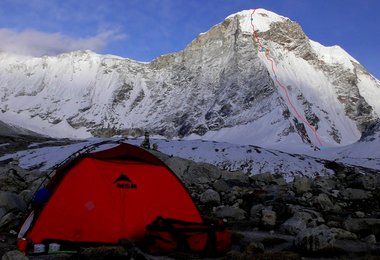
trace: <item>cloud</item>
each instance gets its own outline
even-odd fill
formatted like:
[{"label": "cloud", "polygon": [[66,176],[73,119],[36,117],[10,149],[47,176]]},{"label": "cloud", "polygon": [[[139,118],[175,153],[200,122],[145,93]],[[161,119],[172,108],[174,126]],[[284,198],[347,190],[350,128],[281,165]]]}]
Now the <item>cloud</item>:
[{"label": "cloud", "polygon": [[110,42],[126,39],[126,35],[122,34],[115,30],[102,31],[94,36],[82,38],[74,38],[58,33],[49,33],[32,30],[26,30],[19,32],[6,28],[0,28],[0,50],[6,52],[35,56],[50,55],[54,55],[66,52],[80,50],[102,51]]}]

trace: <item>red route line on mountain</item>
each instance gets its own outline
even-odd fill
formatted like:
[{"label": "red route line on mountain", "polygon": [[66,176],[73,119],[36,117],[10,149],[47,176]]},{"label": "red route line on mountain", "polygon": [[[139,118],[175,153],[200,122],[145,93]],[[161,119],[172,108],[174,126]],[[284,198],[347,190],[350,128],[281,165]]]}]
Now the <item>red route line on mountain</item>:
[{"label": "red route line on mountain", "polygon": [[251,24],[256,43],[260,46],[260,50],[258,51],[265,50],[265,56],[266,58],[271,64],[272,71],[274,75],[275,81],[283,90],[284,91],[288,101],[293,110],[301,121],[304,123],[311,129],[315,136],[317,141],[318,141],[320,148],[322,145],[322,143],[314,127],[305,119],[302,116],[297,110],[291,101],[290,98],[288,91],[278,79],[275,69],[274,65],[274,61],[270,57],[270,50],[262,45],[260,38],[257,32],[253,23],[253,16],[256,10],[258,10],[260,8],[254,9],[251,15]]}]

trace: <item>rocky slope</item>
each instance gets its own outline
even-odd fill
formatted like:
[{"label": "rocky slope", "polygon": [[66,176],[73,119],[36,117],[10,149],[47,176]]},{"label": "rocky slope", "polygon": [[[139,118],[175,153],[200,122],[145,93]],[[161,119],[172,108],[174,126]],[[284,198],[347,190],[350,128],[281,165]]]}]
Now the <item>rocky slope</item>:
[{"label": "rocky slope", "polygon": [[[74,52],[52,57],[26,57],[0,53],[0,120],[53,136],[68,137],[83,137],[119,133],[138,135],[145,129],[162,136],[200,138],[242,144],[252,144],[289,150],[307,146],[319,145],[311,129],[302,122],[288,102],[284,92],[276,84],[269,64],[253,39],[250,21],[252,10],[248,10],[233,15],[199,36],[181,52],[161,56],[149,63],[144,63],[109,55],[103,56],[87,51]],[[323,146],[338,146],[352,143],[358,140],[367,124],[377,119],[380,112],[380,82],[373,77],[354,59],[339,47],[325,47],[308,39],[298,24],[286,18],[260,8],[252,18],[264,45],[269,48],[277,70],[277,77],[287,88],[291,101],[302,116],[316,129]]]},{"label": "rocky slope", "polygon": [[23,128],[12,125],[7,124],[1,121],[0,122],[0,136],[18,136],[22,135],[31,136],[42,136],[38,134]]},{"label": "rocky slope", "polygon": [[[198,163],[180,158],[154,152],[160,158],[176,173],[190,191],[203,215],[225,219],[232,234],[233,248],[227,255],[216,259],[304,259],[300,257],[331,259],[355,259],[359,257],[370,259],[380,253],[380,207],[378,202],[380,193],[380,182],[379,175],[370,173],[363,175],[362,171],[354,167],[344,167],[333,164],[334,174],[330,176],[311,178],[299,176],[289,183],[285,182],[284,177],[267,172],[250,177],[239,171],[229,172],[206,163]],[[0,165],[1,178],[0,187],[0,255],[4,254],[3,259],[28,259],[15,249],[17,230],[27,211],[27,207],[37,186],[45,177],[41,172],[22,169],[13,162]],[[66,254],[41,256],[29,256],[29,259],[110,259],[111,256],[116,259],[199,259],[203,257],[182,252],[162,257],[153,257],[134,247],[109,247],[103,246],[98,248],[81,248],[75,256]]]}]

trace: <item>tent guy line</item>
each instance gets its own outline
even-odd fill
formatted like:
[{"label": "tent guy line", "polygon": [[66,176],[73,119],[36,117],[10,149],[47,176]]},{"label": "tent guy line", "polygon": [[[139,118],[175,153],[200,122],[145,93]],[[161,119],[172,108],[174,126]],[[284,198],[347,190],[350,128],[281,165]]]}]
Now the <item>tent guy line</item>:
[{"label": "tent guy line", "polygon": [[274,77],[275,82],[281,87],[285,94],[288,102],[299,119],[309,127],[314,134],[320,148],[323,148],[322,143],[315,128],[300,114],[291,101],[290,98],[289,94],[287,90],[284,86],[279,80],[276,72],[274,62],[272,58],[270,56],[270,52],[269,48],[263,46],[263,45],[260,40],[260,38],[256,30],[255,31],[255,26],[253,22],[254,21],[253,17],[256,11],[257,10],[261,8],[257,8],[252,11],[250,20],[253,33],[255,42],[259,45],[259,52],[265,52],[265,56],[267,60],[271,63],[271,66]]}]

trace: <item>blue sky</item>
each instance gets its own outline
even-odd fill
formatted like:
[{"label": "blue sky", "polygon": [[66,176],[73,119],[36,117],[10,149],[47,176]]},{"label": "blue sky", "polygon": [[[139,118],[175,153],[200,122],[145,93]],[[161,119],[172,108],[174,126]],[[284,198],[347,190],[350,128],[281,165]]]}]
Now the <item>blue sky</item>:
[{"label": "blue sky", "polygon": [[206,31],[229,15],[242,10],[261,7],[275,12],[298,22],[310,38],[326,45],[340,45],[373,74],[380,79],[380,13],[380,0],[219,0],[0,0],[0,49],[32,55],[54,54],[77,49],[90,49],[100,53],[117,55],[143,61],[149,61],[160,55],[181,50],[200,33]]}]

